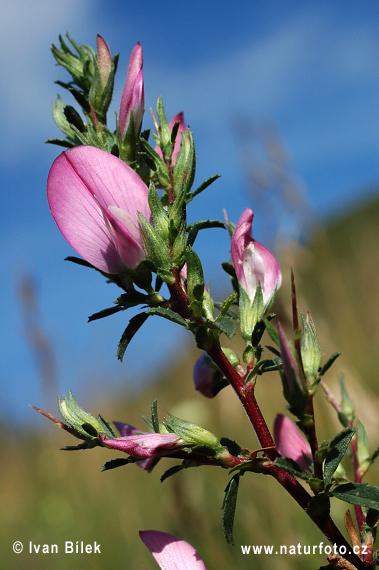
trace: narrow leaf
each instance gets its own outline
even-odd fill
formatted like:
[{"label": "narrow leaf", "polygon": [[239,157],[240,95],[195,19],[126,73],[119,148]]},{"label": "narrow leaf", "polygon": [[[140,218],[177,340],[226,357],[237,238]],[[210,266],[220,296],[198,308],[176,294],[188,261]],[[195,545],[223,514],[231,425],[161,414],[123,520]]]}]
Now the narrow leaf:
[{"label": "narrow leaf", "polygon": [[118,360],[122,361],[126,350],[130,342],[136,333],[141,327],[145,322],[149,316],[149,312],[146,312],[138,314],[131,319],[122,336],[118,345],[117,354]]},{"label": "narrow leaf", "polygon": [[148,310],[148,315],[156,315],[167,319],[186,328],[187,328],[187,323],[185,319],[175,312],[170,309],[162,307],[153,307]]},{"label": "narrow leaf", "polygon": [[324,467],[324,479],[327,486],[332,482],[332,478],[341,461],[345,454],[349,444],[355,432],[355,428],[345,428],[330,442],[329,447],[329,451],[326,457]]},{"label": "narrow leaf", "polygon": [[363,483],[345,483],[338,486],[332,491],[329,494],[343,501],[351,504],[358,505],[378,511],[379,509],[379,487]]},{"label": "narrow leaf", "polygon": [[120,458],[116,458],[118,459],[111,460],[105,463],[102,467],[101,472],[117,468],[118,467],[131,463],[131,459]]},{"label": "narrow leaf", "polygon": [[229,544],[234,545],[233,532],[233,528],[238,492],[240,475],[238,474],[232,477],[227,486],[225,490],[225,494],[222,506],[223,514],[222,518],[223,530],[226,540]]}]

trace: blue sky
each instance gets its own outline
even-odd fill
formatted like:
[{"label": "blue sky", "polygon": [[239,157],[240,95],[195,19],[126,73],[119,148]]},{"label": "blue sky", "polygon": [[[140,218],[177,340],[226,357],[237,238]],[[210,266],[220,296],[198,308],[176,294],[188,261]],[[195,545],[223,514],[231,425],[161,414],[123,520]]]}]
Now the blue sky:
[{"label": "blue sky", "polygon": [[[116,289],[103,283],[98,275],[63,261],[72,251],[61,236],[50,215],[45,197],[46,177],[59,148],[43,144],[46,139],[59,135],[51,116],[51,102],[60,91],[68,103],[70,99],[53,81],[65,78],[63,69],[55,67],[49,46],[68,30],[77,42],[95,45],[97,32],[107,40],[113,53],[120,52],[118,77],[112,109],[117,111],[130,53],[137,40],[143,45],[146,108],[154,107],[158,93],[163,96],[168,117],[182,110],[195,135],[198,158],[197,183],[218,172],[223,175],[189,214],[191,218],[221,218],[223,206],[235,222],[247,205],[255,209],[254,235],[263,242],[272,226],[262,200],[257,211],[249,194],[239,154],[241,142],[236,124],[274,124],[287,148],[294,171],[305,186],[310,204],[322,218],[332,217],[368,196],[379,179],[379,6],[376,2],[330,1],[240,1],[233,10],[227,1],[179,3],[142,1],[138,3],[94,0],[36,0],[32,3],[15,0],[4,7],[0,23],[1,115],[1,253],[4,267],[1,276],[1,333],[0,378],[2,393],[0,413],[39,424],[26,406],[28,402],[55,410],[55,402],[43,395],[38,369],[26,339],[19,298],[19,283],[23,274],[33,277],[39,302],[39,321],[53,348],[56,360],[57,390],[61,395],[70,388],[83,399],[88,389],[92,398],[104,392],[98,381],[105,378],[108,386],[124,384],[127,391],[151,378],[155,369],[169,362],[166,355],[184,339],[173,326],[154,319],[131,346],[123,365],[115,359],[116,345],[129,317],[125,314],[87,325],[87,316],[112,304],[118,293]],[[220,279],[219,263],[228,257],[228,236],[211,233],[199,241],[199,252],[211,262],[205,276],[216,289]],[[144,126],[152,126],[146,111]]]}]

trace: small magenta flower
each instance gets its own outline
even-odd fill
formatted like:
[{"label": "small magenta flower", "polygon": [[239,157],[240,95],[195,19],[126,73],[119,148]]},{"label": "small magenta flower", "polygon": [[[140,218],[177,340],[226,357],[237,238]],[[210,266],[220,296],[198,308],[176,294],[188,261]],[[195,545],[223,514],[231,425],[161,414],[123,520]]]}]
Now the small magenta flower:
[{"label": "small magenta flower", "polygon": [[[228,382],[218,367],[208,355],[205,351],[199,357],[195,363],[193,371],[193,378],[195,389],[204,396],[208,398],[212,398],[216,396],[221,389],[228,385]],[[224,353],[234,366],[238,364],[238,358],[232,350],[228,349],[223,349]]]},{"label": "small magenta flower", "polygon": [[142,69],[143,65],[142,47],[138,41],[132,52],[128,67],[126,80],[121,100],[119,115],[119,130],[123,139],[129,127],[131,113],[133,110],[135,136],[137,137],[140,131],[144,112],[144,85]]},{"label": "small magenta flower", "polygon": [[141,539],[147,547],[162,570],[206,570],[204,563],[195,549],[189,543],[170,534],[159,531],[149,530],[151,531],[140,531],[139,534]]},{"label": "small magenta flower", "polygon": [[242,214],[234,232],[231,242],[231,255],[237,279],[239,284],[240,296],[239,304],[240,310],[240,324],[242,336],[246,341],[250,342],[252,333],[257,322],[261,319],[273,300],[277,289],[281,286],[282,277],[279,265],[274,256],[262,245],[252,238],[252,224],[254,215],[252,209],[248,208]]},{"label": "small magenta flower", "polygon": [[70,245],[87,261],[99,270],[109,274],[120,274],[126,269],[135,269],[145,257],[144,245],[138,222],[138,212],[142,213],[147,220],[151,221],[151,213],[148,201],[148,189],[142,180],[131,168],[118,158],[98,148],[89,146],[78,146],[62,153],[54,162],[49,173],[47,185],[47,195],[51,212],[61,232]]},{"label": "small magenta flower", "polygon": [[257,290],[258,282],[260,282],[263,297],[263,301],[265,308],[269,304],[276,290],[281,287],[282,277],[279,265],[274,256],[262,245],[252,238],[252,224],[254,215],[251,209],[247,208],[241,216],[234,233],[231,244],[231,250],[232,260],[239,284],[246,292],[251,302],[253,302]]},{"label": "small magenta flower", "polygon": [[278,450],[280,454],[295,461],[302,469],[308,471],[310,470],[309,463],[305,458],[311,459],[311,449],[309,444],[301,434],[292,421],[288,417],[281,414],[277,414],[274,424],[274,439]]},{"label": "small magenta flower", "polygon": [[[184,442],[177,434],[171,433],[142,433],[135,430],[133,434],[117,438],[108,438],[100,434],[100,438],[105,446],[124,452],[134,458],[146,459],[165,456],[172,454],[180,447],[184,446]],[[132,426],[127,426],[133,430]]]}]

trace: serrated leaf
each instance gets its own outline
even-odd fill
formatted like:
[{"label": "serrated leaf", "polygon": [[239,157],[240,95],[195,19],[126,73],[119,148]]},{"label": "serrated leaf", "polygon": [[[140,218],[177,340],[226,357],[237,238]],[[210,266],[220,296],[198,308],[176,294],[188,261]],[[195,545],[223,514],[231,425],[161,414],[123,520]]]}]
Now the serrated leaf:
[{"label": "serrated leaf", "polygon": [[332,365],[335,361],[341,354],[340,352],[336,352],[331,355],[326,363],[320,368],[319,373],[318,373],[321,378]]},{"label": "serrated leaf", "polygon": [[216,320],[212,322],[213,321],[207,321],[207,326],[213,329],[215,328],[223,332],[230,339],[235,335],[236,329],[236,324],[233,319],[227,316],[218,316]]},{"label": "serrated leaf", "polygon": [[107,317],[112,315],[123,310],[125,310],[125,307],[115,306],[113,306],[95,313],[88,317],[88,322],[92,322],[92,321]]},{"label": "serrated leaf", "polygon": [[155,433],[159,433],[159,423],[157,407],[157,401],[156,399],[152,402],[151,407],[151,423]]},{"label": "serrated leaf", "polygon": [[203,220],[194,223],[188,226],[187,229],[188,235],[187,244],[192,247],[195,241],[199,231],[205,229],[217,228],[221,228],[225,229],[225,224],[218,220]]},{"label": "serrated leaf", "polygon": [[182,470],[186,468],[183,464],[179,465],[176,465],[169,469],[164,472],[160,479],[161,482],[163,482],[168,478],[172,476]]},{"label": "serrated leaf", "polygon": [[111,460],[105,463],[102,467],[101,472],[117,468],[133,462],[129,459],[121,458],[116,458],[118,459]]},{"label": "serrated leaf", "polygon": [[223,530],[226,540],[229,544],[234,545],[233,532],[233,528],[238,492],[240,475],[238,474],[232,477],[228,484],[226,488],[223,502],[222,507],[223,512],[222,519]]},{"label": "serrated leaf", "polygon": [[196,190],[192,192],[189,196],[188,202],[194,198],[194,197],[202,192],[208,187],[216,180],[222,175],[216,174],[211,177],[202,183]]},{"label": "serrated leaf", "polygon": [[140,313],[131,318],[119,342],[117,352],[117,358],[122,361],[126,350],[130,342],[136,333],[141,327],[145,322],[149,316],[149,312],[143,312],[145,313]]},{"label": "serrated leaf", "polygon": [[379,509],[379,487],[363,483],[350,483],[352,482],[339,485],[332,491],[329,494],[347,503],[357,505],[378,511]]},{"label": "serrated leaf", "polygon": [[305,471],[300,467],[298,463],[291,459],[283,456],[275,459],[274,464],[284,469],[295,476],[305,480],[308,480],[310,476],[310,473]]},{"label": "serrated leaf", "polygon": [[352,438],[355,433],[355,429],[347,427],[343,430],[333,438],[329,445],[329,451],[326,457],[324,465],[324,480],[326,485],[331,484],[333,476],[341,461],[345,454],[350,442]]},{"label": "serrated leaf", "polygon": [[177,313],[168,308],[160,307],[152,307],[147,311],[148,315],[156,315],[164,318],[182,326],[187,328],[187,321]]}]

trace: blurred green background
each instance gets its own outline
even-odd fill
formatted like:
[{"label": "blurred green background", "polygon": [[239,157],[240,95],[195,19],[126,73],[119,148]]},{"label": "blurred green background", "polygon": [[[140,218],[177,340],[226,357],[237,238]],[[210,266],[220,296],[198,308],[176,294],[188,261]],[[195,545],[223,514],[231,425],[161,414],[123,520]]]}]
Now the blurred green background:
[{"label": "blurred green background", "polygon": [[[72,452],[60,451],[58,447],[74,443],[69,435],[41,417],[41,433],[26,432],[12,433],[3,425],[1,443],[3,466],[1,471],[0,496],[3,512],[0,529],[3,568],[77,569],[156,568],[155,563],[136,534],[139,529],[159,529],[183,537],[195,546],[209,568],[314,569],[326,562],[322,556],[270,555],[242,555],[240,545],[313,545],[326,540],[273,479],[260,475],[246,474],[241,481],[235,526],[235,547],[227,545],[221,533],[221,508],[223,491],[228,481],[228,471],[209,467],[190,469],[160,483],[160,475],[174,462],[164,459],[150,475],[132,465],[101,474],[101,465],[118,454],[109,450],[100,449]],[[350,395],[354,398],[358,414],[369,430],[371,449],[379,445],[377,428],[378,308],[377,286],[378,272],[377,255],[379,202],[372,201],[321,228],[316,223],[310,243],[301,247],[289,244],[281,248],[284,283],[278,298],[277,311],[284,322],[288,316],[285,307],[289,306],[289,266],[294,267],[298,286],[300,311],[310,310],[317,325],[325,357],[339,349],[343,354],[326,376],[330,386],[338,396],[337,375],[343,372]],[[166,369],[157,376],[143,394],[130,394],[126,388],[110,398],[91,398],[91,393],[81,404],[93,414],[101,412],[107,419],[125,421],[143,429],[142,414],[149,415],[150,402],[157,397],[160,416],[170,412],[198,423],[218,435],[235,439],[240,445],[253,449],[258,446],[248,422],[230,388],[223,390],[214,400],[206,401],[192,389],[192,367],[198,353],[189,341],[181,354],[174,354]],[[264,376],[257,386],[258,398],[270,426],[277,412],[285,410],[279,375]],[[321,390],[316,396],[316,413],[321,441],[335,434],[340,427]],[[10,547],[15,540],[20,540],[28,550],[29,540],[36,544],[58,544],[60,554],[14,554]],[[64,540],[101,543],[101,554],[63,555]],[[336,501],[333,510],[338,526],[343,527],[344,504]],[[377,483],[378,468],[374,465],[367,478],[367,482]]]}]

